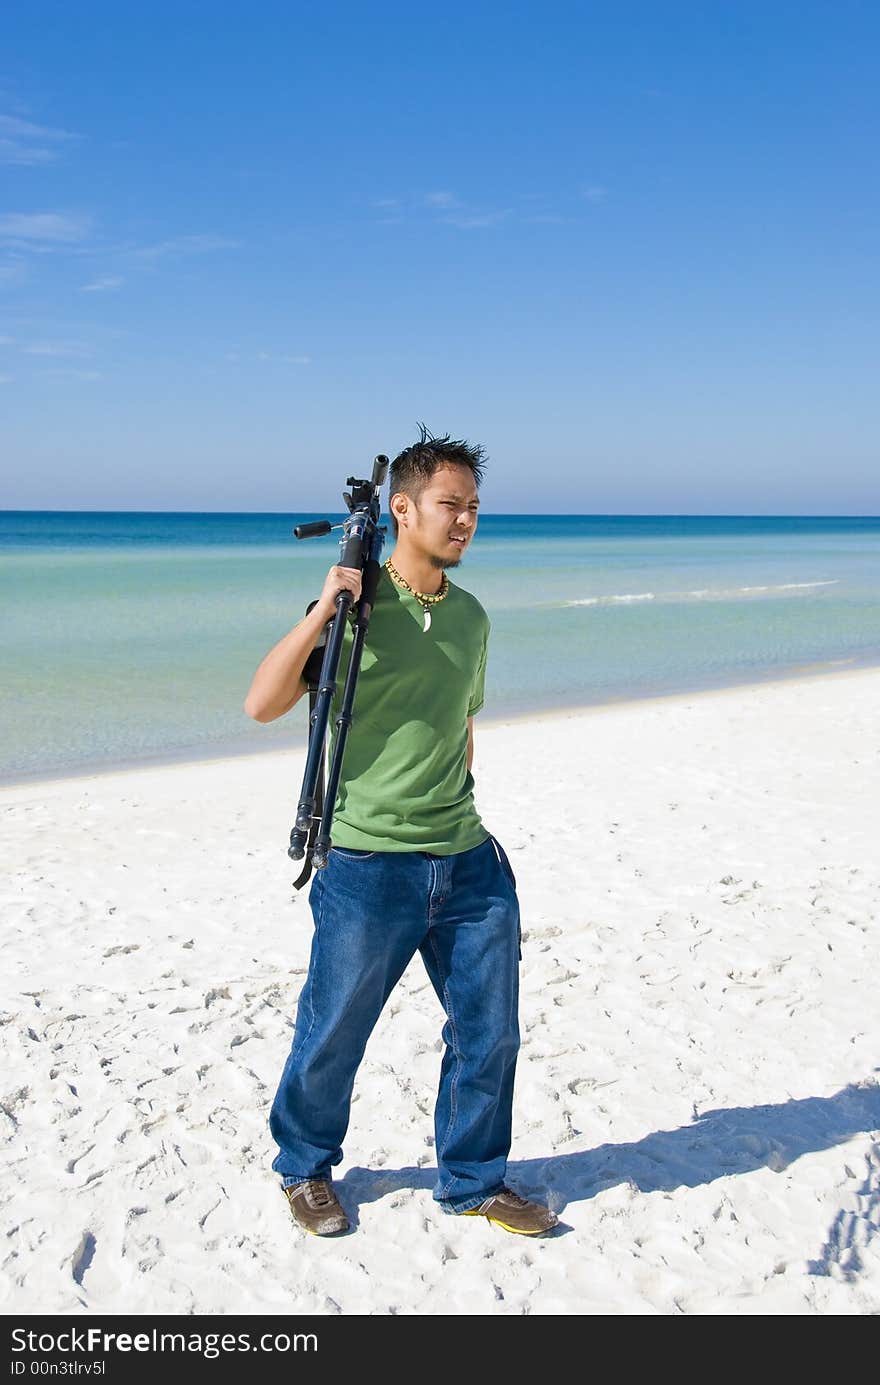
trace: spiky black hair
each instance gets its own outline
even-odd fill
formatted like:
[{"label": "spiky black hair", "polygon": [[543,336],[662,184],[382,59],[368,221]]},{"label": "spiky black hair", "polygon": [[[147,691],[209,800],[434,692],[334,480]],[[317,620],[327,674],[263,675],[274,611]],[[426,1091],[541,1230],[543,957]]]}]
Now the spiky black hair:
[{"label": "spiky black hair", "polygon": [[[463,466],[469,469],[478,488],[482,480],[486,456],[485,450],[481,445],[453,439],[449,435],[433,436],[423,424],[419,424],[420,439],[396,455],[389,472],[389,498],[402,491],[417,503],[421,493],[437,470],[445,465]],[[391,514],[392,530],[397,535],[398,527],[395,517]]]}]

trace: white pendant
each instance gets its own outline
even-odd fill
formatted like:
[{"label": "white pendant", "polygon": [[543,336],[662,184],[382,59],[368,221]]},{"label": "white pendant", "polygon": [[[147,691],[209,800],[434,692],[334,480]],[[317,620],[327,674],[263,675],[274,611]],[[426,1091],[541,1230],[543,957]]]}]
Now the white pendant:
[{"label": "white pendant", "polygon": [[424,619],[423,632],[427,632],[430,628],[431,624],[431,614],[430,607],[426,606],[423,608],[424,612]]}]

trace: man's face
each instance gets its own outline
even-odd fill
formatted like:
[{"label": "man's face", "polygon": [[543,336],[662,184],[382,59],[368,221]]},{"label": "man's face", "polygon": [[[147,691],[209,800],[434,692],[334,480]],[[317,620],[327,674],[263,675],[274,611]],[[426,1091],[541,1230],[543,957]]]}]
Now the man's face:
[{"label": "man's face", "polygon": [[420,494],[417,501],[407,497],[406,523],[398,522],[405,541],[441,570],[458,565],[476,530],[479,504],[478,493],[472,472],[467,466],[445,465],[437,470]]}]

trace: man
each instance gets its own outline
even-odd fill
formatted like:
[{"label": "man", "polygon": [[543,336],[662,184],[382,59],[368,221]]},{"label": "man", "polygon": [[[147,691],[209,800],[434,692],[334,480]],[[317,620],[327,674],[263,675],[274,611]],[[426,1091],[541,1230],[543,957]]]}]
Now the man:
[{"label": "man", "polygon": [[[447,1213],[484,1216],[511,1231],[536,1236],[558,1223],[550,1209],[517,1195],[503,1184],[510,1143],[514,1073],[519,1043],[518,1012],[519,913],[513,876],[504,851],[481,823],[473,801],[473,718],[482,706],[489,621],[477,599],[451,583],[446,570],[457,567],[476,530],[483,449],[422,431],[420,441],[401,452],[391,465],[389,511],[397,544],[382,569],[367,638],[331,830],[333,845],[326,868],[316,873],[309,895],[315,926],[308,975],[299,999],[293,1043],[272,1108],[269,1125],[280,1152],[274,1161],[296,1221],[313,1234],[329,1235],[350,1229],[331,1182],[331,1167],[340,1162],[357,1068],[383,1005],[417,949],[448,1019],[434,1122],[438,1175],[433,1197]],[[334,565],[314,608],[262,661],[245,702],[246,713],[264,723],[287,713],[307,690],[301,673],[344,588],[360,596],[360,572]]]}]

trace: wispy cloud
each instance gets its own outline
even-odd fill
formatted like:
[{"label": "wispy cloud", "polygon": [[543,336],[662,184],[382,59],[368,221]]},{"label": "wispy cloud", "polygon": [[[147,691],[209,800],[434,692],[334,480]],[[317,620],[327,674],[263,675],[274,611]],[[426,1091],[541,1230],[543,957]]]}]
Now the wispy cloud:
[{"label": "wispy cloud", "polygon": [[[311,364],[311,357],[303,354],[288,354],[259,351],[258,360],[266,362],[276,362],[282,364],[301,366]],[[233,353],[229,353],[226,359],[233,359]],[[238,359],[237,354],[234,359]]]},{"label": "wispy cloud", "polygon": [[74,244],[83,240],[88,235],[91,223],[88,217],[67,213],[51,212],[47,213],[11,213],[0,216],[0,239],[28,248],[40,248],[45,245]]},{"label": "wispy cloud", "polygon": [[441,218],[445,224],[464,230],[481,229],[497,225],[511,215],[512,209],[508,208],[502,210],[483,212],[463,212]]},{"label": "wispy cloud", "polygon": [[85,343],[80,341],[60,340],[50,340],[31,343],[23,348],[25,354],[34,356],[47,357],[65,357],[82,358],[91,354],[91,348]]},{"label": "wispy cloud", "polygon": [[446,210],[458,207],[462,205],[456,195],[448,191],[436,191],[425,194],[424,199],[425,206],[435,209]]},{"label": "wispy cloud", "polygon": [[63,368],[53,368],[42,372],[42,376],[73,379],[85,381],[94,381],[103,378],[102,373],[95,370],[80,369],[69,367]]},{"label": "wispy cloud", "polygon": [[402,220],[404,209],[404,203],[402,199],[397,197],[383,197],[373,199],[371,204],[373,211],[380,214],[374,217],[376,224],[383,225],[397,224]]},{"label": "wispy cloud", "polygon": [[97,292],[104,292],[116,290],[122,286],[125,281],[124,277],[117,275],[107,275],[98,278],[88,283],[81,285],[80,291],[92,293]]},{"label": "wispy cloud", "polygon": [[70,131],[37,125],[11,115],[0,114],[0,163],[23,166],[41,165],[52,161],[59,157],[61,144],[80,138]]},{"label": "wispy cloud", "polygon": [[223,236],[210,234],[180,236],[166,240],[153,245],[139,248],[128,252],[136,259],[147,262],[154,261],[170,256],[201,254],[240,248],[240,241]]},{"label": "wispy cloud", "polygon": [[0,374],[0,385],[8,384],[13,382],[14,376],[7,374]]},{"label": "wispy cloud", "polygon": [[20,261],[14,260],[0,265],[0,289],[5,285],[13,285],[24,281],[27,277],[27,271],[25,265]]},{"label": "wispy cloud", "polygon": [[428,192],[422,199],[423,205],[436,214],[441,222],[461,230],[472,230],[488,228],[499,224],[511,215],[513,208],[496,209],[494,210],[477,207],[460,199],[457,194],[447,190]]},{"label": "wispy cloud", "polygon": [[[371,204],[374,211],[390,213],[375,219],[378,224],[396,224],[405,218],[411,220],[428,217],[435,224],[449,226],[462,231],[476,231],[494,228],[506,222],[523,225],[560,225],[570,219],[573,197],[597,205],[607,197],[607,188],[598,184],[586,184],[557,191],[557,198],[552,198],[544,191],[515,190],[508,194],[510,205],[492,207],[472,201],[450,189],[435,189],[412,194],[408,197],[386,197],[374,199]],[[553,202],[565,196],[568,215],[556,210]]]},{"label": "wispy cloud", "polygon": [[57,155],[57,151],[45,148],[25,148],[15,141],[0,135],[0,164],[27,166],[33,166],[51,162]]}]

